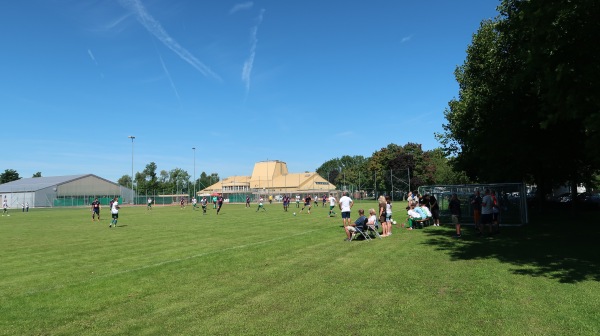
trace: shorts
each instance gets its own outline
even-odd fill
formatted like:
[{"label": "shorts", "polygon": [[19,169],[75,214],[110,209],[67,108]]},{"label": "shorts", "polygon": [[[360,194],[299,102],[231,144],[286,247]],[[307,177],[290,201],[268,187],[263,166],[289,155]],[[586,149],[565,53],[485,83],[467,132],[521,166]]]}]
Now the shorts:
[{"label": "shorts", "polygon": [[440,219],[439,210],[440,209],[432,209],[431,212],[432,212],[432,216],[434,220],[438,220]]},{"label": "shorts", "polygon": [[112,213],[112,218],[114,219],[118,219],[118,213]]},{"label": "shorts", "polygon": [[497,222],[499,217],[499,213],[497,212],[493,213],[492,214],[492,221]]},{"label": "shorts", "polygon": [[479,223],[480,222],[481,214],[480,210],[473,210],[473,215],[474,221],[475,223]]},{"label": "shorts", "polygon": [[455,215],[451,215],[452,223],[455,224],[459,224],[459,216]]},{"label": "shorts", "polygon": [[330,205],[330,211],[332,211],[333,210],[335,206],[334,205]]},{"label": "shorts", "polygon": [[341,215],[342,219],[350,219],[350,211],[343,211],[345,212],[341,212]]},{"label": "shorts", "polygon": [[147,204],[148,207],[152,207],[152,203],[151,202]]},{"label": "shorts", "polygon": [[385,215],[386,221],[391,221],[392,217],[392,213],[386,213],[386,217]]},{"label": "shorts", "polygon": [[482,214],[481,217],[481,224],[491,224],[493,220],[492,215],[493,214]]},{"label": "shorts", "polygon": [[99,214],[100,210],[99,208],[93,208],[93,212],[97,214]]},{"label": "shorts", "polygon": [[355,226],[346,226],[346,229],[351,232],[356,232],[357,230]]}]

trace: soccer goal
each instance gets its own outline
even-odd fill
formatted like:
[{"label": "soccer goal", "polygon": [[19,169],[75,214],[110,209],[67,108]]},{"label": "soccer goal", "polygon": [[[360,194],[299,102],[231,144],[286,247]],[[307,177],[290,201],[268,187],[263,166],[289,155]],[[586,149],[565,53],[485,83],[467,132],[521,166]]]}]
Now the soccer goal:
[{"label": "soccer goal", "polygon": [[461,212],[462,214],[461,223],[468,224],[473,223],[473,206],[470,204],[478,190],[483,198],[486,188],[495,191],[500,207],[500,221],[501,225],[522,225],[528,223],[528,212],[526,196],[526,186],[522,183],[499,183],[497,184],[479,184],[457,185],[440,185],[422,186],[418,188],[419,195],[434,195],[438,201],[440,208],[440,216],[443,221],[450,221],[450,213],[448,207],[449,200],[452,194],[456,193],[461,203]]}]

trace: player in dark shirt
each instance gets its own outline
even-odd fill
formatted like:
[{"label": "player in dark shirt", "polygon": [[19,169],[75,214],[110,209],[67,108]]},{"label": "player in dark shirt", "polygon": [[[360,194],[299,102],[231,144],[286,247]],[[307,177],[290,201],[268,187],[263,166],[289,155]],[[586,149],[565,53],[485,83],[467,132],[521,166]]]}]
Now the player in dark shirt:
[{"label": "player in dark shirt", "polygon": [[300,213],[307,207],[308,207],[308,211],[307,209],[308,214],[310,214],[311,207],[311,203],[312,199],[310,195],[305,196],[304,205],[301,210]]},{"label": "player in dark shirt", "polygon": [[95,220],[96,215],[98,217],[98,221],[100,221],[100,203],[98,200],[98,198],[95,198],[91,205],[92,215],[92,221],[96,221]]}]

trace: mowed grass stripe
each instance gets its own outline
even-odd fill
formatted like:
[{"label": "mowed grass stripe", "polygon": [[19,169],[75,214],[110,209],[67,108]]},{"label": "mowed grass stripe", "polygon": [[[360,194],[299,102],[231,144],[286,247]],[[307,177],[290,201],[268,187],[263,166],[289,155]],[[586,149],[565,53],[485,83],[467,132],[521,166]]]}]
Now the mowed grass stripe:
[{"label": "mowed grass stripe", "polygon": [[[311,215],[284,214],[279,206],[267,206],[268,211],[258,213],[239,205],[225,205],[222,215],[216,216],[213,209],[207,216],[174,207],[157,207],[150,213],[142,207],[123,208],[119,228],[109,229],[106,213],[101,223],[92,223],[86,210],[40,211],[39,217],[10,216],[21,220],[10,225],[0,222],[0,241],[20,240],[12,248],[22,251],[24,257],[19,264],[19,252],[3,250],[1,255],[11,254],[11,267],[1,269],[0,334],[261,334],[457,334],[590,334],[598,330],[598,283],[594,281],[564,284],[549,276],[530,277],[517,272],[535,266],[515,264],[485,254],[503,247],[518,248],[513,242],[528,239],[519,228],[509,230],[496,240],[479,241],[468,236],[461,241],[451,239],[452,228],[446,227],[410,231],[394,230],[394,236],[370,242],[345,242],[340,218],[327,218],[327,208],[316,208]],[[473,257],[459,257],[457,251],[469,251],[475,245]],[[41,260],[31,268],[28,259],[32,255]],[[357,204],[365,209],[375,204]]]}]

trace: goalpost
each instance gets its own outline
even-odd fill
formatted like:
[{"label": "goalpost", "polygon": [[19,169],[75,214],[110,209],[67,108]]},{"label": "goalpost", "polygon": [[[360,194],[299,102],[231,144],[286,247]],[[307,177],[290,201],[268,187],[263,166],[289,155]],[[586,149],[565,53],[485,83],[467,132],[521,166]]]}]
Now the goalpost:
[{"label": "goalpost", "polygon": [[440,217],[444,220],[450,221],[450,213],[448,208],[448,204],[451,194],[456,193],[461,203],[461,211],[462,215],[461,222],[466,224],[473,223],[473,209],[471,202],[474,197],[476,191],[480,191],[481,197],[485,195],[485,190],[495,191],[500,207],[500,221],[501,225],[523,225],[528,223],[528,212],[526,194],[526,186],[522,183],[498,183],[494,184],[478,184],[456,185],[435,185],[418,187],[418,191],[420,195],[434,195],[436,198],[440,207]]}]

